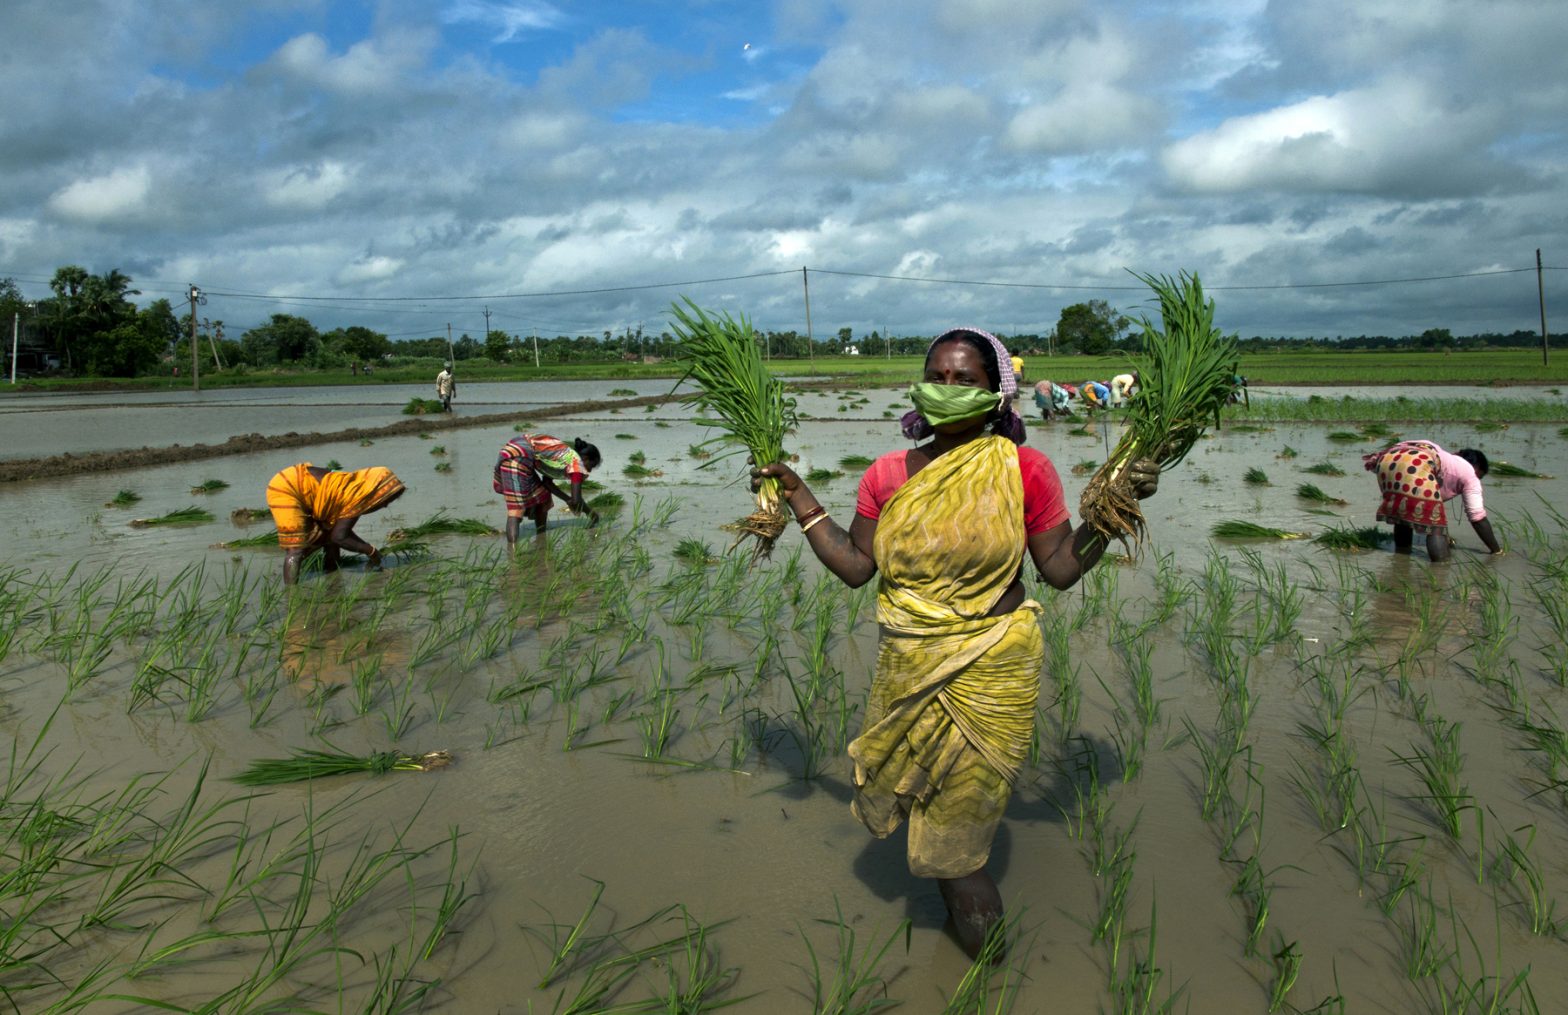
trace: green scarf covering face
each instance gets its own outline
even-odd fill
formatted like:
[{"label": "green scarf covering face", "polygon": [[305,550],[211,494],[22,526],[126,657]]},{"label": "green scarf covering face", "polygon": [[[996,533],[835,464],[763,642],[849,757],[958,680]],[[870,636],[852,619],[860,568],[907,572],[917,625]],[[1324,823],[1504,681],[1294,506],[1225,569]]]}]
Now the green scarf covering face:
[{"label": "green scarf covering face", "polygon": [[976,387],[923,382],[911,385],[908,394],[918,412],[933,426],[973,419],[987,414],[1001,406],[1002,397],[1000,393]]}]

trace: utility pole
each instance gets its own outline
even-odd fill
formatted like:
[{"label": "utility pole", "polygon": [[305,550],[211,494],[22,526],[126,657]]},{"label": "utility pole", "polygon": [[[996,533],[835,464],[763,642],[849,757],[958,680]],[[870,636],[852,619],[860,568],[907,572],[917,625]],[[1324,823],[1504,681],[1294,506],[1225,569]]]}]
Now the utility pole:
[{"label": "utility pole", "polygon": [[455,373],[455,353],[451,336],[451,325],[448,321],[447,326],[448,356],[448,361],[454,364],[453,368]]},{"label": "utility pole", "polygon": [[491,312],[486,305],[483,312],[486,322],[486,326],[484,338],[487,344],[490,331],[490,322]]},{"label": "utility pole", "polygon": [[809,294],[809,281],[808,270],[804,265],[802,269],[806,320],[808,336],[808,357],[811,363],[810,372],[814,374],[814,343],[812,335],[812,327]]},{"label": "utility pole", "polygon": [[[17,362],[19,354],[19,326],[20,308],[13,315],[13,344],[11,358],[10,383],[14,386],[17,382]],[[27,303],[26,307],[31,310],[35,304]]]},{"label": "utility pole", "polygon": [[1542,263],[1541,250],[1537,247],[1536,254],[1538,285],[1538,297],[1540,310],[1542,343],[1543,367],[1548,364],[1548,347],[1549,347],[1546,315],[1544,303],[1544,283],[1542,279]]},{"label": "utility pole", "polygon": [[536,328],[531,331],[536,370],[540,368],[540,357]]},{"label": "utility pole", "polygon": [[190,325],[189,342],[191,347],[193,392],[200,392],[199,371],[199,347],[197,339],[197,324],[196,309],[199,303],[204,299],[199,288],[193,283],[188,286],[188,295],[190,306]]}]

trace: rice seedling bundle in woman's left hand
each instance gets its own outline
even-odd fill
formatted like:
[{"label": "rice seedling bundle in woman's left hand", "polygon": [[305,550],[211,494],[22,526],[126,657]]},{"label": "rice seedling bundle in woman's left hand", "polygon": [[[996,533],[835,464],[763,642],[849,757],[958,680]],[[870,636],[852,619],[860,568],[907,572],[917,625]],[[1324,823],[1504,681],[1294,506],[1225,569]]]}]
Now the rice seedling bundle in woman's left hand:
[{"label": "rice seedling bundle in woman's left hand", "polygon": [[1108,460],[1089,482],[1079,502],[1082,521],[1103,538],[1141,541],[1145,522],[1128,474],[1134,460],[1151,459],[1163,469],[1180,462],[1210,425],[1218,425],[1220,412],[1234,389],[1240,360],[1235,337],[1223,334],[1214,324],[1214,300],[1205,298],[1198,277],[1183,271],[1177,279],[1133,272],[1156,293],[1162,321],[1158,327],[1145,315],[1141,320],[1145,352],[1134,358],[1142,392],[1126,408],[1127,427]]},{"label": "rice seedling bundle in woman's left hand", "polygon": [[[795,428],[798,418],[794,399],[785,397],[783,384],[768,371],[750,321],[742,314],[738,320],[726,313],[713,315],[683,296],[684,307],[672,303],[673,333],[683,346],[688,363],[682,382],[691,381],[699,390],[686,399],[711,415],[702,421],[726,432],[712,441],[734,445],[733,453],[747,452],[758,467],[782,460],[784,436]],[[766,476],[758,489],[755,512],[725,528],[737,533],[736,546],[749,535],[755,539],[754,557],[768,556],[790,517],[782,507],[779,480]]]}]

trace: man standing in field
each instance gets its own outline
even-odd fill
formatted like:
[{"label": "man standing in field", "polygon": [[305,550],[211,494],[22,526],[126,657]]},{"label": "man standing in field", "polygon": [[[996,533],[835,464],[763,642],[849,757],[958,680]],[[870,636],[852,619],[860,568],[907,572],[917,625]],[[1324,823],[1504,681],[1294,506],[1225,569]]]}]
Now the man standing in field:
[{"label": "man standing in field", "polygon": [[452,364],[448,361],[436,378],[436,393],[442,404],[442,412],[451,412],[451,403],[456,391],[455,378],[452,372]]}]

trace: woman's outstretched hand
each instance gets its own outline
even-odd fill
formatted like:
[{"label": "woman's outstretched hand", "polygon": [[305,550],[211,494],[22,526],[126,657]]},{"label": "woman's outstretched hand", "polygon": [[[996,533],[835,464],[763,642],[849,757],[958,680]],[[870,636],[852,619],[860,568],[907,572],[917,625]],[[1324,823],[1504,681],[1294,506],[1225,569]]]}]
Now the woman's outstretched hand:
[{"label": "woman's outstretched hand", "polygon": [[1153,496],[1157,492],[1160,467],[1158,463],[1148,458],[1141,458],[1129,463],[1127,476],[1135,497],[1140,500]]}]

